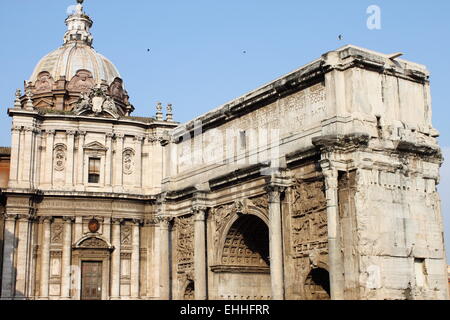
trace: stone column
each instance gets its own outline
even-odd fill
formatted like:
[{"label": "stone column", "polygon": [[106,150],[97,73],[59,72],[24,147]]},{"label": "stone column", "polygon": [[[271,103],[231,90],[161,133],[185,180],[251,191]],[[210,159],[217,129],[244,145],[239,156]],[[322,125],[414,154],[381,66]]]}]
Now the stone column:
[{"label": "stone column", "polygon": [[77,187],[81,189],[84,184],[84,147],[85,141],[86,131],[78,131],[78,143],[77,164]]},{"label": "stone column", "polygon": [[172,218],[168,216],[158,216],[160,231],[160,293],[160,300],[170,300],[171,296],[170,267],[170,245],[169,247],[170,239],[170,227]]},{"label": "stone column", "polygon": [[284,192],[285,188],[277,185],[268,185],[267,190],[269,197],[269,231],[270,253],[270,266],[271,276],[272,298],[274,300],[284,300],[284,283],[283,260],[283,237],[282,226],[281,203],[281,193]]},{"label": "stone column", "polygon": [[114,250],[111,257],[111,299],[116,300],[120,298],[120,272],[121,272],[120,268],[121,260],[120,256],[121,252],[121,229],[122,219],[112,218],[112,245],[114,246]]},{"label": "stone column", "polygon": [[41,251],[41,264],[40,287],[40,299],[49,299],[49,271],[50,255],[51,219],[47,217],[42,218],[43,229],[43,233]]},{"label": "stone column", "polygon": [[2,300],[7,300],[12,299],[14,295],[15,285],[15,274],[14,261],[16,241],[15,235],[15,231],[17,216],[7,214],[5,217],[4,247],[3,256],[2,285],[1,296]]},{"label": "stone column", "polygon": [[67,153],[66,174],[66,185],[68,188],[72,188],[74,183],[73,184],[74,172],[74,151],[75,137],[76,131],[67,131]]},{"label": "stone column", "polygon": [[18,179],[18,170],[19,162],[20,156],[19,158],[20,146],[20,133],[22,129],[20,126],[13,126],[12,131],[12,142],[11,151],[10,172],[10,182],[16,183]]},{"label": "stone column", "polygon": [[206,211],[206,207],[198,206],[194,206],[193,210],[194,212],[194,251],[195,293],[195,300],[207,300],[207,279],[206,274],[207,270],[206,257],[206,229],[205,225]]},{"label": "stone column", "polygon": [[30,226],[30,215],[20,215],[17,222],[18,226],[18,231],[16,235],[17,246],[16,263],[16,280],[15,297],[18,299],[22,299],[26,297],[29,282],[27,280],[28,276],[31,254],[30,234],[29,230]]},{"label": "stone column", "polygon": [[71,299],[70,298],[71,270],[71,262],[72,240],[72,229],[73,217],[65,217],[64,220],[63,241],[62,260],[62,270],[61,293],[61,298],[67,300]]},{"label": "stone column", "polygon": [[25,127],[25,136],[23,149],[21,148],[23,151],[20,155],[23,162],[23,167],[22,177],[19,178],[24,182],[24,187],[29,188],[31,187],[31,172],[32,164],[34,149],[33,140],[35,128],[31,127]]},{"label": "stone column", "polygon": [[112,167],[112,142],[113,134],[111,133],[107,133],[106,136],[106,149],[107,147],[105,162],[105,186],[110,187],[111,187],[112,183],[112,174],[113,176]]},{"label": "stone column", "polygon": [[44,178],[44,182],[47,187],[50,188],[52,184],[53,180],[53,152],[54,146],[55,130],[50,130],[46,131],[47,136],[46,141],[46,157]]},{"label": "stone column", "polygon": [[133,222],[134,224],[132,228],[132,244],[131,267],[131,296],[133,300],[139,299],[140,295],[140,288],[139,284],[140,278],[140,227],[141,221],[136,219]]},{"label": "stone column", "polygon": [[338,201],[338,171],[331,167],[331,163],[327,160],[321,162],[323,173],[325,177],[326,190],[327,206],[328,239],[328,256],[329,264],[330,282],[331,300],[344,300],[344,283],[342,267],[341,251],[339,237],[339,224]]},{"label": "stone column", "polygon": [[124,138],[124,134],[116,134],[115,160],[114,166],[115,165],[114,171],[115,173],[114,188],[116,192],[121,192],[123,189],[123,150]]},{"label": "stone column", "polygon": [[142,147],[143,141],[145,137],[143,136],[137,136],[133,139],[135,140],[136,152],[135,160],[136,178],[137,179],[136,186],[139,188],[143,187],[142,186]]}]

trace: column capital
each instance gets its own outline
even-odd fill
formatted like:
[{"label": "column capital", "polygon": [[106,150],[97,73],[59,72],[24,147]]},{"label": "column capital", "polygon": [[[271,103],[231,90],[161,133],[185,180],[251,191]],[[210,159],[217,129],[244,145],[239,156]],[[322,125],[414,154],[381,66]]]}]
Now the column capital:
[{"label": "column capital", "polygon": [[22,126],[14,125],[11,129],[12,132],[21,132],[22,130]]},{"label": "column capital", "polygon": [[138,135],[134,136],[133,140],[136,141],[141,142],[145,140],[145,136],[143,135]]},{"label": "column capital", "polygon": [[18,214],[17,216],[16,214],[16,219],[22,222],[27,222],[33,219],[32,218],[30,215],[26,214]]},{"label": "column capital", "polygon": [[35,132],[36,128],[31,126],[25,126],[24,128],[23,126],[23,130],[26,132],[31,132],[31,133]]},{"label": "column capital", "polygon": [[40,223],[49,224],[53,221],[53,217],[49,216],[42,216],[38,217],[39,224]]},{"label": "column capital", "polygon": [[62,218],[65,224],[71,224],[75,222],[75,217],[70,216],[70,217],[68,216],[66,216]]},{"label": "column capital", "polygon": [[54,136],[56,134],[56,130],[45,130],[45,134],[48,136]]},{"label": "column capital", "polygon": [[123,218],[112,218],[111,221],[112,224],[119,225],[123,224],[124,220]]},{"label": "column capital", "polygon": [[83,137],[86,136],[87,132],[88,131],[79,130],[78,132],[77,130],[77,135],[81,137],[82,135]]},{"label": "column capital", "polygon": [[75,136],[77,133],[77,131],[75,130],[67,130],[66,133],[68,136]]},{"label": "column capital", "polygon": [[333,166],[332,161],[328,160],[329,159],[325,159],[320,161],[321,169],[322,167],[322,172],[325,178],[325,182],[326,186],[327,189],[336,188],[338,187],[338,170]]},{"label": "column capital", "polygon": [[4,213],[4,217],[5,221],[16,221],[18,219],[18,215],[14,214],[10,214],[6,213],[5,215]]},{"label": "column capital", "polygon": [[172,220],[173,222],[173,218],[174,217],[165,215],[161,215],[156,217],[156,221],[159,223],[160,227],[163,227],[168,229],[170,227]]},{"label": "column capital", "polygon": [[112,139],[114,138],[114,133],[106,133],[106,137]]},{"label": "column capital", "polygon": [[206,217],[206,212],[208,208],[207,206],[201,205],[193,205],[192,209],[194,216],[194,220],[197,221],[205,221]]},{"label": "column capital", "polygon": [[135,225],[139,226],[144,223],[143,219],[135,218],[134,218],[131,220]]},{"label": "column capital", "polygon": [[125,138],[125,134],[121,133],[115,133],[114,136],[115,139],[123,139]]}]

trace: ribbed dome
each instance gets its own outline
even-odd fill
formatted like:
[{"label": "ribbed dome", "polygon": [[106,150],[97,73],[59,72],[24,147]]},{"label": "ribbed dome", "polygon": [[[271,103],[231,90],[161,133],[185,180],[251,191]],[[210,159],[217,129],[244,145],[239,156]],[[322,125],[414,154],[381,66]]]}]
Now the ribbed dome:
[{"label": "ribbed dome", "polygon": [[38,79],[39,74],[43,72],[48,72],[54,80],[57,80],[64,76],[68,82],[74,77],[79,70],[87,70],[91,72],[92,76],[96,83],[100,83],[104,79],[109,86],[113,82],[115,78],[120,78],[120,75],[114,64],[102,55],[96,52],[90,45],[81,42],[73,42],[65,43],[62,47],[52,52],[40,60],[29,80],[34,84]]}]

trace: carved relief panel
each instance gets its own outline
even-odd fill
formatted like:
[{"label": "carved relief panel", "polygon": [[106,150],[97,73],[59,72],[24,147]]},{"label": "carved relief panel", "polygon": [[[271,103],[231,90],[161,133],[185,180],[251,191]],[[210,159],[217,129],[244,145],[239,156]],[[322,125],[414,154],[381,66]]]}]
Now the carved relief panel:
[{"label": "carved relief panel", "polygon": [[193,269],[194,249],[194,220],[192,215],[187,217],[180,217],[175,220],[175,224],[177,240],[176,255],[178,272],[185,272]]},{"label": "carved relief panel", "polygon": [[54,149],[54,169],[57,171],[63,171],[65,170],[67,155],[67,149],[66,145],[62,144],[57,144]]},{"label": "carved relief panel", "polygon": [[51,92],[54,82],[54,80],[51,75],[47,72],[41,72],[38,76],[38,77],[35,83],[35,88],[33,93],[36,94],[47,92]]},{"label": "carved relief panel", "polygon": [[68,85],[68,90],[71,91],[82,92],[86,92],[93,88],[95,85],[95,81],[90,71],[85,70],[79,70],[76,74],[71,80]]},{"label": "carved relief panel", "polygon": [[134,150],[127,148],[123,153],[123,173],[126,175],[130,175],[134,172],[135,162],[135,154]]},{"label": "carved relief panel", "polygon": [[63,235],[63,224],[58,222],[56,222],[51,225],[51,244],[62,245]]},{"label": "carved relief panel", "polygon": [[309,258],[309,263],[313,265],[318,263],[321,255],[327,253],[327,221],[325,187],[324,181],[304,181],[300,179],[296,179],[292,191],[292,227],[291,231],[292,235],[292,245],[295,258]]}]

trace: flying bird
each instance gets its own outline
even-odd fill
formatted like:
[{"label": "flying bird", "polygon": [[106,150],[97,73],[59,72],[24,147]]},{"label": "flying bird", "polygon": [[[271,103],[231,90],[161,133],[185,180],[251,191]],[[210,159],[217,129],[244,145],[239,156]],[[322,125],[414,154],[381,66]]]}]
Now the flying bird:
[{"label": "flying bird", "polygon": [[343,36],[341,33],[338,37],[338,40],[341,40],[339,41],[343,40]]}]

